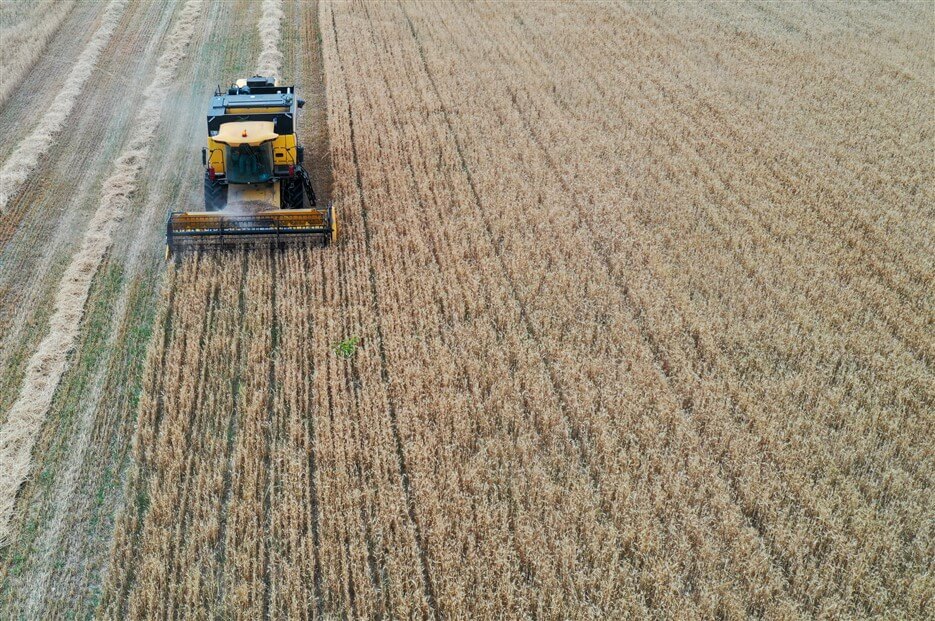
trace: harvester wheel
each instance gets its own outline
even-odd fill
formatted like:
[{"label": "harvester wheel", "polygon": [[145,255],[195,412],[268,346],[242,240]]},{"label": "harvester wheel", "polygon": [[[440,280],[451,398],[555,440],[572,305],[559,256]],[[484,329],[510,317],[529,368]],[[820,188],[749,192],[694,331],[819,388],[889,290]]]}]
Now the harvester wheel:
[{"label": "harvester wheel", "polygon": [[300,209],[304,207],[303,196],[303,187],[299,177],[281,180],[281,205],[282,209]]},{"label": "harvester wheel", "polygon": [[228,187],[215,179],[211,179],[206,171],[204,181],[204,195],[205,211],[217,211],[222,210],[226,207]]}]

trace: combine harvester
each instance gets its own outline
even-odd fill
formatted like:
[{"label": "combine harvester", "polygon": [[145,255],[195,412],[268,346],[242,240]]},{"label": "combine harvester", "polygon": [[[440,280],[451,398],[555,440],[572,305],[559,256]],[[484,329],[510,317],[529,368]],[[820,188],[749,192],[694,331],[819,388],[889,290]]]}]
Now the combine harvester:
[{"label": "combine harvester", "polygon": [[248,243],[260,243],[281,246],[287,243],[313,241],[327,245],[337,239],[337,222],[331,204],[319,208],[308,172],[303,168],[304,148],[297,143],[295,120],[305,101],[296,97],[293,86],[277,86],[272,78],[256,76],[245,80],[239,80],[224,93],[218,88],[212,100],[207,119],[208,136],[206,147],[202,149],[202,163],[204,167],[204,211],[170,213],[166,226],[166,258],[186,248],[219,248]]}]

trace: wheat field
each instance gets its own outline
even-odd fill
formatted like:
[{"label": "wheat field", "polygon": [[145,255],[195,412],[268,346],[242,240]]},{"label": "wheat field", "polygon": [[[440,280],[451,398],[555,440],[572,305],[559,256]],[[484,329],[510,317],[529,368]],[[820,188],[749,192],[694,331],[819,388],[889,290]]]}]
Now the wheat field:
[{"label": "wheat field", "polygon": [[[0,579],[0,616],[130,618],[928,619],[935,608],[935,292],[935,13],[927,4],[308,3],[270,0],[233,3],[190,0],[175,6],[188,51],[170,69],[213,85],[213,71],[265,71],[300,77],[319,116],[303,118],[299,137],[315,148],[314,181],[340,214],[342,239],[335,246],[189,253],[163,267],[157,240],[165,201],[197,196],[198,166],[140,171],[140,189],[123,209],[144,221],[133,244],[115,241],[90,286],[72,369],[66,370],[32,454],[34,473],[19,492]],[[90,482],[101,491],[69,520],[84,538],[49,538],[45,514]],[[154,129],[152,161],[189,149],[187,124],[201,132],[200,107],[164,142]],[[89,449],[64,490],[68,438],[84,429]],[[11,415],[19,373],[0,376],[0,423]],[[110,300],[122,300],[119,338],[107,339]],[[29,265],[13,233],[3,256]],[[0,319],[16,326],[12,293],[6,295]],[[208,94],[183,86],[177,109]],[[87,392],[97,395],[97,410],[75,406]],[[39,341],[38,329],[23,327],[26,343]],[[7,365],[24,355],[5,344]],[[63,592],[37,592],[60,578]],[[0,265],[0,285],[15,282]],[[13,200],[13,216],[29,211]]]}]

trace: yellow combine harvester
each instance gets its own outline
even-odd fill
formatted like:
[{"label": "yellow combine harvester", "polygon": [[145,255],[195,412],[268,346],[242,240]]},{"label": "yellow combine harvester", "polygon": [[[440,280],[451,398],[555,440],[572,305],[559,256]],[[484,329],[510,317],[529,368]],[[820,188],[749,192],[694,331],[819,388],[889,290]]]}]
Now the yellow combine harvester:
[{"label": "yellow combine harvester", "polygon": [[272,78],[256,76],[245,80],[239,80],[223,94],[219,88],[212,99],[207,121],[208,131],[207,146],[201,151],[204,168],[204,211],[170,213],[166,227],[167,257],[184,247],[217,247],[256,242],[280,244],[311,240],[326,244],[337,240],[337,222],[331,205],[318,206],[308,172],[303,168],[304,149],[297,144],[295,121],[304,101],[296,97],[293,86],[278,86]]}]

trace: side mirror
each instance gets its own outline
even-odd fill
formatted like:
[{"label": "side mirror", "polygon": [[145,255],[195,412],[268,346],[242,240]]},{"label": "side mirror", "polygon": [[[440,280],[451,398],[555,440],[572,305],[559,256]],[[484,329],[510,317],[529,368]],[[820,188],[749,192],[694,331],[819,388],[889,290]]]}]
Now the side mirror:
[{"label": "side mirror", "polygon": [[202,164],[203,166],[207,166],[207,152],[206,147],[202,147]]},{"label": "side mirror", "polygon": [[300,146],[298,147],[297,148],[297,159],[300,164],[304,161],[304,147]]},{"label": "side mirror", "polygon": [[299,109],[303,108],[305,104],[305,100],[300,98],[297,98],[296,102]]}]

